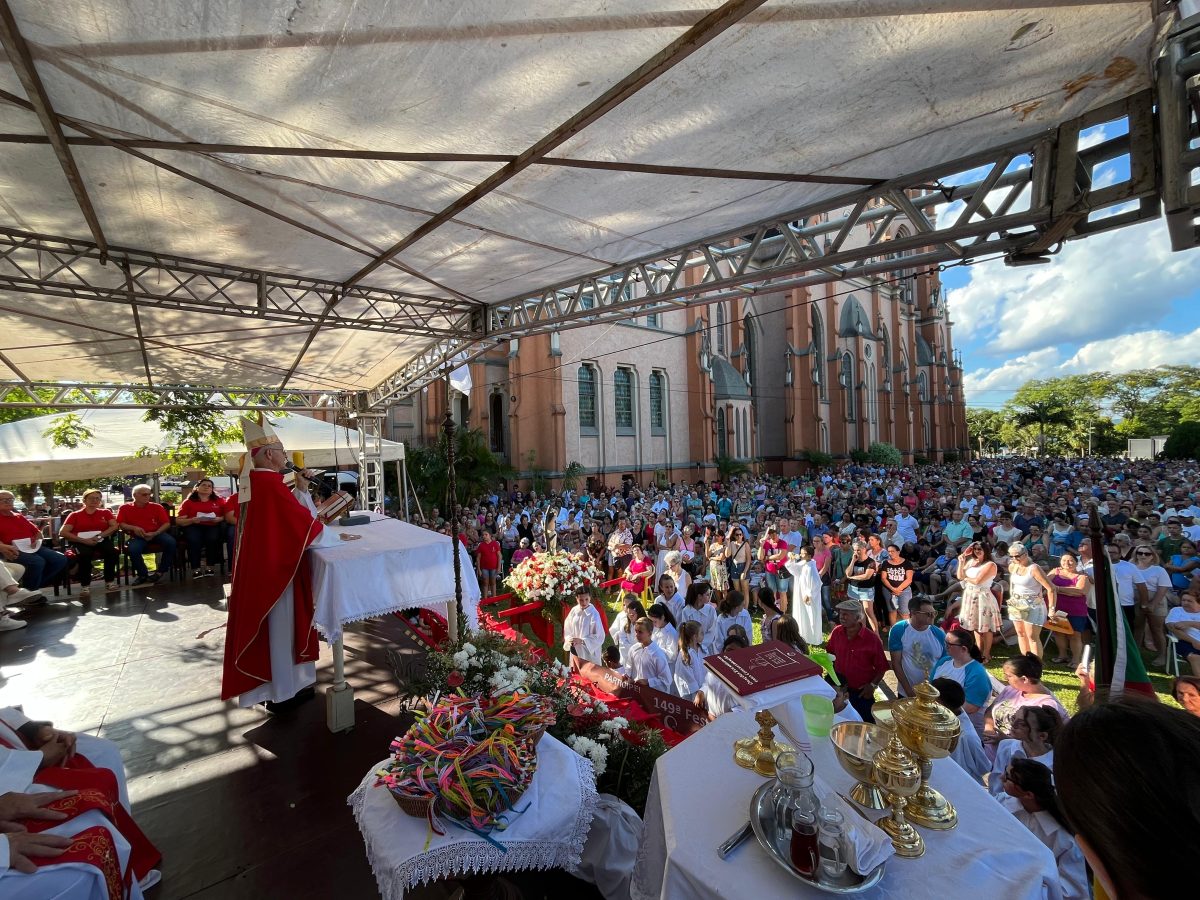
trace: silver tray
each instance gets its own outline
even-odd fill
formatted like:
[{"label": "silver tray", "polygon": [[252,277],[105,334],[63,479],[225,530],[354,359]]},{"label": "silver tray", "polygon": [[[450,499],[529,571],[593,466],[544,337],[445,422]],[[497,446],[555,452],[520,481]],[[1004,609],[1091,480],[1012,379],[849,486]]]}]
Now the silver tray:
[{"label": "silver tray", "polygon": [[886,862],[881,863],[866,875],[859,875],[848,868],[837,881],[815,880],[804,875],[792,864],[790,856],[790,830],[785,834],[777,834],[773,807],[768,796],[777,782],[773,779],[761,785],[752,797],[749,813],[749,820],[753,831],[759,843],[779,865],[806,884],[820,891],[837,894],[853,894],[865,891],[877,884],[883,876]]}]

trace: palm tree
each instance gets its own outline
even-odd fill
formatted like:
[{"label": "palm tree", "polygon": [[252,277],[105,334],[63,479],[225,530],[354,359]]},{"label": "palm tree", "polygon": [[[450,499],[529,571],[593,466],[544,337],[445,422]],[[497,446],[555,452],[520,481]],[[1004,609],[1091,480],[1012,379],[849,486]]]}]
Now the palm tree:
[{"label": "palm tree", "polygon": [[714,457],[713,464],[717,471],[719,479],[722,483],[728,483],[734,477],[751,473],[749,466],[743,461],[727,455],[719,455]]},{"label": "palm tree", "polygon": [[[457,499],[461,502],[479,498],[495,488],[499,480],[513,477],[514,470],[490,450],[486,436],[480,429],[458,429],[455,436],[456,482]],[[409,448],[408,466],[409,476],[420,499],[453,510],[448,495],[449,477],[445,435],[441,434],[434,445]]]},{"label": "palm tree", "polygon": [[1065,406],[1052,400],[1026,402],[1016,409],[1014,419],[1017,424],[1023,427],[1036,425],[1038,429],[1038,457],[1045,456],[1045,429],[1047,425],[1071,425],[1074,421],[1071,411]]}]

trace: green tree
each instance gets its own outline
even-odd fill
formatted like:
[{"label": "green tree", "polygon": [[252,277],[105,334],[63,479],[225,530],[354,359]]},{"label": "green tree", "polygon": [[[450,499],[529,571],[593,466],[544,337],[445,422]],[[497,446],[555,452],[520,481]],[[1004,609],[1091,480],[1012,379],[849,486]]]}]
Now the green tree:
[{"label": "green tree", "polygon": [[157,423],[164,434],[164,441],[158,446],[143,446],[134,452],[135,457],[160,457],[165,461],[159,470],[162,474],[180,475],[193,468],[213,473],[223,471],[225,464],[224,455],[219,449],[222,444],[241,442],[242,434],[239,424],[229,419],[223,409],[211,403],[197,403],[195,393],[176,393],[168,391],[165,396],[143,391],[133,391],[135,401],[148,407],[142,420]]},{"label": "green tree", "polygon": [[[501,479],[512,477],[515,471],[490,450],[486,435],[480,429],[457,429],[455,436],[455,453],[456,495],[459,502],[476,499],[493,490]],[[437,442],[429,446],[409,448],[407,461],[408,473],[414,490],[423,504],[436,505],[446,513],[452,512],[449,497],[448,443],[445,434],[440,434]]]},{"label": "green tree", "polygon": [[1165,444],[1161,455],[1168,459],[1200,459],[1200,421],[1186,421],[1178,424],[1171,432]]},{"label": "green tree", "polygon": [[42,435],[51,439],[52,444],[56,446],[74,449],[80,446],[89,444],[94,436],[93,432],[83,424],[79,415],[73,411],[60,415],[50,423],[49,427],[43,430]]},{"label": "green tree", "polygon": [[1005,406],[1010,410],[1015,425],[1036,428],[1038,456],[1045,455],[1047,428],[1053,426],[1070,427],[1076,420],[1076,410],[1072,408],[1072,403],[1057,390],[1060,379],[1026,381]]},{"label": "green tree", "polygon": [[1005,444],[1001,434],[1007,419],[1003,411],[970,407],[965,411],[970,443],[973,447],[977,447],[982,454],[988,455],[997,453]]},{"label": "green tree", "polygon": [[737,476],[749,474],[750,468],[745,462],[728,455],[719,455],[714,457],[713,462],[714,467],[717,471],[718,478],[722,483],[727,483]]},{"label": "green tree", "polygon": [[900,466],[902,462],[902,456],[898,448],[891,443],[875,441],[868,447],[868,457],[871,464],[886,466]]},{"label": "green tree", "polygon": [[577,461],[571,461],[564,470],[562,482],[564,491],[569,491],[574,492],[577,488],[585,470],[583,465]]}]

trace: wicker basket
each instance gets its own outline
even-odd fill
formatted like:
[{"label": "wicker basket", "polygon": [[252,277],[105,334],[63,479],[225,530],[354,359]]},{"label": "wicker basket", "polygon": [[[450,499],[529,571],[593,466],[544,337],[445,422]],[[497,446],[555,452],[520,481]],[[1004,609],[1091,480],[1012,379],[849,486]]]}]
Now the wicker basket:
[{"label": "wicker basket", "polygon": [[420,795],[411,795],[392,790],[389,791],[402,811],[409,816],[422,819],[429,819],[435,801],[433,795],[428,794]]}]

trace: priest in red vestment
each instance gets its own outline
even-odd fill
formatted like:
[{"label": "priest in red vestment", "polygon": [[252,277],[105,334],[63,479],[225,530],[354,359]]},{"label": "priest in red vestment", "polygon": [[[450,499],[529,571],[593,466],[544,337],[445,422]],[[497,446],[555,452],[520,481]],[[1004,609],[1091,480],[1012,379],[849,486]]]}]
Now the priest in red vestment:
[{"label": "priest in red vestment", "polygon": [[311,698],[319,649],[317,633],[312,629],[313,603],[309,562],[304,555],[307,547],[335,543],[337,537],[324,533],[302,473],[295,473],[295,489],[286,486],[283,473],[290,462],[281,442],[269,425],[241,419],[248,453],[239,482],[239,535],[230,596],[221,699],[237,698],[243,708],[264,702],[271,711],[279,711],[280,705]]}]

